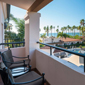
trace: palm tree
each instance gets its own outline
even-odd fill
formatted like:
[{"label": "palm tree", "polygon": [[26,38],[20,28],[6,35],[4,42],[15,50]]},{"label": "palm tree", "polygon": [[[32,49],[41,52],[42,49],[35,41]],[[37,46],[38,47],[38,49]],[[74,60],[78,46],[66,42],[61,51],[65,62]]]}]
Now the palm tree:
[{"label": "palm tree", "polygon": [[45,30],[46,33],[46,27],[45,25],[43,29]]},{"label": "palm tree", "polygon": [[61,29],[63,33],[64,29],[65,30],[63,26]]},{"label": "palm tree", "polygon": [[83,19],[81,20],[80,21],[81,27],[81,31],[84,38],[85,40],[85,25],[84,27],[85,22],[84,24],[85,20]]},{"label": "palm tree", "polygon": [[80,22],[80,24],[84,26],[84,22],[85,20],[83,19],[81,19]]},{"label": "palm tree", "polygon": [[72,31],[72,36],[73,34],[73,29],[72,26],[70,30]]},{"label": "palm tree", "polygon": [[56,29],[57,34],[58,36],[59,29]]},{"label": "palm tree", "polygon": [[52,32],[53,26],[51,24],[50,28],[51,32],[51,38],[52,36]]},{"label": "palm tree", "polygon": [[45,25],[44,29],[46,33],[47,31],[47,36],[49,36],[49,26],[46,27]]},{"label": "palm tree", "polygon": [[67,37],[69,36],[65,33],[61,32],[59,32],[57,36],[58,37],[62,37],[62,41],[64,37],[66,40],[66,36]]},{"label": "palm tree", "polygon": [[53,27],[54,29],[54,38],[55,36],[55,26]]},{"label": "palm tree", "polygon": [[59,24],[57,27],[58,30],[59,26]]},{"label": "palm tree", "polygon": [[15,18],[11,13],[10,15],[10,19],[14,21],[18,32],[18,37],[22,39],[23,37],[24,39],[25,29],[25,23],[24,19]]},{"label": "palm tree", "polygon": [[64,28],[64,32],[65,30],[67,35],[67,27],[62,27]]},{"label": "palm tree", "polygon": [[10,30],[8,31],[12,30],[12,26],[14,26],[10,23],[8,23],[7,26],[6,30]]},{"label": "palm tree", "polygon": [[79,26],[77,28],[80,32],[80,36],[81,34],[81,26]]},{"label": "palm tree", "polygon": [[68,25],[67,27],[68,31],[68,35],[69,34],[69,30],[72,28]]},{"label": "palm tree", "polygon": [[74,37],[75,35],[75,31],[76,27],[75,24],[72,28],[74,31]]},{"label": "palm tree", "polygon": [[41,35],[41,38],[43,38],[43,44],[44,42],[44,38],[46,38],[46,33],[45,33]]}]

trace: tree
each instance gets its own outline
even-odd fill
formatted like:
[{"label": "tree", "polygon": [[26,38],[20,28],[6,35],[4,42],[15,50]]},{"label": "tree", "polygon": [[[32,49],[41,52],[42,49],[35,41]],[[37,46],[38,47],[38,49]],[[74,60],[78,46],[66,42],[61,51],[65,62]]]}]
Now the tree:
[{"label": "tree", "polygon": [[73,29],[72,26],[70,30],[72,31],[72,36],[73,34]]},{"label": "tree", "polygon": [[44,38],[46,38],[46,33],[42,34],[41,33],[41,38],[43,38],[43,42],[44,42]]},{"label": "tree", "polygon": [[84,26],[84,22],[85,20],[83,19],[81,19],[80,22],[80,24]]},{"label": "tree", "polygon": [[59,32],[57,36],[58,37],[62,37],[62,39],[64,38],[67,39],[65,38],[69,36],[65,33],[61,32]]},{"label": "tree", "polygon": [[61,29],[63,33],[64,29],[65,30],[63,26]]},{"label": "tree", "polygon": [[58,36],[59,29],[56,29],[57,34]]},{"label": "tree", "polygon": [[81,26],[78,26],[77,28],[79,31],[81,36]]},{"label": "tree", "polygon": [[51,32],[51,38],[52,36],[52,32],[53,26],[51,24],[50,28]]},{"label": "tree", "polygon": [[53,27],[54,29],[54,38],[55,36],[55,26]]},{"label": "tree", "polygon": [[59,24],[57,27],[58,30],[59,26]]},{"label": "tree", "polygon": [[67,27],[63,27],[65,32],[66,29],[66,35],[67,33]]},{"label": "tree", "polygon": [[47,36],[49,36],[49,26],[45,27],[44,28],[45,32],[47,32]]},{"label": "tree", "polygon": [[83,18],[81,21],[80,19],[81,28],[82,29],[80,29],[84,38],[85,41],[85,25],[84,27],[85,22],[84,24],[85,20]]},{"label": "tree", "polygon": [[46,27],[45,25],[43,29],[45,30],[46,33]]},{"label": "tree", "polygon": [[13,39],[18,38],[17,34],[13,32],[5,30],[5,34],[4,32],[5,36],[5,39]]},{"label": "tree", "polygon": [[18,37],[23,39],[24,38],[25,30],[25,23],[24,19],[15,18],[11,13],[10,15],[10,19],[14,21],[18,32]]},{"label": "tree", "polygon": [[68,35],[69,34],[69,30],[72,28],[68,25],[67,27],[68,31]]},{"label": "tree", "polygon": [[10,23],[7,23],[7,28],[5,29],[9,31],[12,30],[12,26],[14,26]]},{"label": "tree", "polygon": [[76,26],[74,26],[76,25],[72,26],[72,28],[74,31],[74,35],[75,37],[75,32]]}]

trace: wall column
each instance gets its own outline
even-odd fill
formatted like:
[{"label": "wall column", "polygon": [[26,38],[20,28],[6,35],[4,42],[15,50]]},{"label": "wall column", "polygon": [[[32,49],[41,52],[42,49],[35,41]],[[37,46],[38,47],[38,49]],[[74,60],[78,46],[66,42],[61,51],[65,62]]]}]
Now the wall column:
[{"label": "wall column", "polygon": [[34,68],[36,67],[36,58],[34,57],[36,57],[35,53],[35,49],[38,48],[39,48],[39,44],[35,43],[38,41],[39,41],[39,35],[40,21],[40,13],[32,12],[28,12],[30,13],[27,13],[24,19],[25,19],[25,48],[26,56],[29,55],[31,60],[31,63],[29,63],[33,66],[31,67]]}]

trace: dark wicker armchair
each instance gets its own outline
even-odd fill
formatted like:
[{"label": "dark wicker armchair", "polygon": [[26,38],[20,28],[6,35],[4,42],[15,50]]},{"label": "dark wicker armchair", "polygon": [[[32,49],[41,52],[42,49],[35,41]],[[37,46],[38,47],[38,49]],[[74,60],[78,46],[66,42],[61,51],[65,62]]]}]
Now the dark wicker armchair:
[{"label": "dark wicker armchair", "polygon": [[[2,57],[2,59],[4,63],[6,66],[7,67],[11,69],[24,66],[25,68],[26,66],[30,67],[30,62],[29,55],[26,57],[20,57],[12,56],[12,53],[10,49],[7,49],[9,50],[2,52],[4,53],[0,53]],[[16,58],[21,59],[25,59],[23,60],[19,60],[21,61],[14,62],[13,57]]]},{"label": "dark wicker armchair", "polygon": [[[43,72],[42,76],[38,75],[36,72],[32,71],[25,74],[16,78],[13,78],[12,74],[11,73],[10,69],[6,68],[2,69],[0,67],[0,72],[2,80],[4,84],[5,85],[44,85],[45,80],[44,77],[45,74]],[[4,76],[5,76],[5,77],[4,78]]]}]

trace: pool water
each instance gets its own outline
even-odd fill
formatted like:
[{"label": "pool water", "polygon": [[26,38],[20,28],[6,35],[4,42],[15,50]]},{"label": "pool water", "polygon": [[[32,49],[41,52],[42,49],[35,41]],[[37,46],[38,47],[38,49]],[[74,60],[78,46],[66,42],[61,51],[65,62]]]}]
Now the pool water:
[{"label": "pool water", "polygon": [[[71,50],[78,53],[80,50]],[[69,53],[68,56],[70,57],[72,54]]]}]

